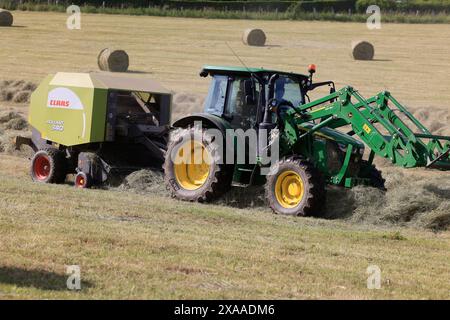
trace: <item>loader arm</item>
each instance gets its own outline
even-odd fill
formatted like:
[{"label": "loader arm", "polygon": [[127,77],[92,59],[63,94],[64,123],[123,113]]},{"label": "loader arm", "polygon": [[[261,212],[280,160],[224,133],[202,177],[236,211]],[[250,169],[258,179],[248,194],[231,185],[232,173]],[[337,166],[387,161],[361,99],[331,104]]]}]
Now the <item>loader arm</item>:
[{"label": "loader arm", "polygon": [[[314,123],[313,127],[307,132],[299,136],[298,141],[326,126],[335,129],[349,125],[353,128],[348,134],[356,134],[371,150],[371,161],[375,155],[389,159],[395,165],[407,168],[420,167],[426,167],[450,170],[450,137],[434,135],[387,91],[380,93],[369,99],[364,99],[356,90],[348,86],[322,98],[292,109],[287,112],[295,122],[296,126],[302,126],[304,122]],[[409,122],[420,132],[415,132],[406,122]],[[406,121],[401,120],[400,113]]]}]

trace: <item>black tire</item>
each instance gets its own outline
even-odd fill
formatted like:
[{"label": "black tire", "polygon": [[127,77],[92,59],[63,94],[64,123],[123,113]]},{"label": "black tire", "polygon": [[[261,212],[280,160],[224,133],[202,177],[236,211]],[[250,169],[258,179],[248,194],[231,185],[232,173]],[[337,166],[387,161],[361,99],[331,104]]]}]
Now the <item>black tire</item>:
[{"label": "black tire", "polygon": [[[164,178],[167,190],[171,193],[172,197],[187,201],[208,202],[218,198],[231,188],[232,172],[229,165],[221,164],[225,161],[220,161],[221,151],[218,144],[213,137],[207,134],[205,129],[189,128],[191,129],[182,129],[178,132],[174,133],[168,145],[164,165]],[[208,152],[211,158],[211,162],[208,168],[208,176],[204,182],[193,189],[189,189],[184,186],[180,180],[178,172],[175,166],[174,159],[183,145],[191,141],[195,141],[202,144],[204,149]],[[202,137],[201,141],[198,140],[198,137]]]},{"label": "black tire", "polygon": [[64,183],[67,173],[67,167],[66,160],[62,151],[52,148],[47,149],[40,150],[34,154],[31,163],[30,172],[32,180],[36,182],[45,183]]},{"label": "black tire", "polygon": [[[278,162],[278,171],[274,165],[271,173],[267,178],[265,189],[265,195],[267,203],[275,213],[279,214],[297,216],[319,216],[322,214],[326,200],[326,194],[324,181],[320,172],[311,164],[305,160],[294,157],[283,159]],[[286,177],[286,174],[297,177],[301,180],[303,191],[302,195],[290,204],[291,208],[286,206],[286,201],[282,204],[283,199],[282,192],[283,188],[280,189],[280,185]],[[277,186],[277,180],[279,184]]]},{"label": "black tire", "polygon": [[375,165],[371,164],[369,165],[367,161],[363,161],[362,166],[363,177],[369,179],[370,181],[370,185],[375,188],[385,191],[387,190],[385,186],[385,180],[382,175],[382,171],[378,170]]},{"label": "black tire", "polygon": [[80,172],[76,174],[74,186],[81,189],[90,188],[92,185],[92,177],[89,175],[83,172]]}]

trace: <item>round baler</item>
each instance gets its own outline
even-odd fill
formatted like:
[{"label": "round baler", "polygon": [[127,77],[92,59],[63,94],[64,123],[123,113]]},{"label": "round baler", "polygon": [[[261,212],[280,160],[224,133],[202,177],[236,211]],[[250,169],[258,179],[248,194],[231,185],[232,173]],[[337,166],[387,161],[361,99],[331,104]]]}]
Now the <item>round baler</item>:
[{"label": "round baler", "polygon": [[31,146],[35,152],[31,165],[31,176],[34,181],[48,183],[62,183],[68,174],[76,174],[75,185],[82,188],[105,182],[112,173],[125,173],[144,168],[151,168],[161,170],[167,144],[170,124],[172,96],[171,92],[152,79],[106,73],[58,73],[46,77],[31,96],[29,115],[29,123],[32,129],[32,137],[29,139],[18,137],[17,142],[18,147],[23,144]]}]

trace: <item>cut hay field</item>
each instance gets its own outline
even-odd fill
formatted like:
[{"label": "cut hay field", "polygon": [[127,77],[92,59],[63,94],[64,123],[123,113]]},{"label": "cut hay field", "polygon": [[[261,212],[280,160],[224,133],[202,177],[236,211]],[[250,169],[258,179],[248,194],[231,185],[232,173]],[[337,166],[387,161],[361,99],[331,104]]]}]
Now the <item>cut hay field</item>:
[{"label": "cut hay field", "polygon": [[[227,41],[248,66],[273,68],[291,71],[304,72],[310,63],[316,63],[318,67],[317,79],[334,79],[339,86],[349,84],[360,90],[362,94],[369,95],[385,89],[392,91],[400,100],[419,107],[448,106],[450,98],[449,84],[450,62],[448,55],[450,51],[450,28],[446,25],[428,25],[382,24],[382,30],[368,30],[363,23],[276,21],[214,20],[89,14],[82,14],[81,30],[67,30],[66,25],[67,15],[58,13],[14,12],[16,28],[0,28],[2,44],[0,52],[0,79],[24,79],[37,82],[47,74],[59,71],[84,71],[97,70],[97,55],[101,49],[111,46],[124,49],[129,53],[131,61],[130,70],[137,72],[147,72],[176,92],[206,93],[208,82],[197,75],[202,64],[240,65],[227,46]],[[353,61],[350,56],[351,41],[359,39],[371,41],[376,47],[375,62]],[[243,46],[241,39],[242,30],[251,27],[264,28],[268,38],[266,47],[262,48]]]},{"label": "cut hay field", "polygon": [[[299,299],[314,298],[337,299],[450,299],[450,196],[449,173],[425,171],[421,169],[405,171],[377,162],[386,173],[390,190],[385,198],[371,189],[348,192],[331,191],[326,219],[274,216],[260,201],[258,191],[245,193],[234,192],[215,205],[201,205],[170,200],[159,187],[138,192],[139,186],[106,190],[75,190],[72,185],[42,185],[31,183],[28,173],[28,160],[21,153],[12,153],[8,151],[0,154],[0,299],[171,298],[276,298]],[[382,30],[368,31],[364,24],[319,22],[216,20],[82,14],[82,30],[70,31],[65,28],[66,15],[57,13],[14,12],[16,28],[0,28],[0,80],[26,80],[10,87],[30,88],[48,73],[97,70],[97,54],[102,48],[111,46],[126,50],[130,56],[130,70],[138,77],[146,73],[177,93],[175,111],[178,115],[200,110],[201,96],[207,91],[208,81],[199,77],[198,72],[203,64],[234,65],[240,64],[227,47],[226,41],[248,65],[303,72],[310,63],[318,64],[317,80],[335,79],[338,85],[351,84],[365,96],[387,89],[408,106],[436,133],[449,135],[450,91],[450,29],[445,25],[410,25],[383,24]],[[6,110],[26,114],[26,103],[0,101],[0,138],[0,139],[0,146],[13,135],[22,133],[19,118],[5,119]],[[376,61],[356,62],[350,58],[350,42],[356,39],[370,40],[376,48]],[[260,48],[245,47],[240,40],[242,30],[248,27],[262,27],[268,35],[268,46]],[[66,289],[66,265],[80,265],[82,290],[75,293]],[[380,266],[382,274],[381,290],[368,290],[366,269],[370,265]],[[254,203],[247,198],[242,201],[242,195],[256,197]],[[9,130],[12,120],[17,131]]]},{"label": "cut hay field", "polygon": [[[210,206],[173,201],[164,196],[105,190],[77,190],[70,186],[41,185],[29,183],[26,160],[2,155],[0,159],[0,248],[0,299],[33,298],[164,298],[246,298],[283,298],[287,299],[314,298],[372,299],[391,298],[449,298],[448,274],[449,270],[450,232],[434,233],[410,229],[397,230],[347,224],[343,222],[309,218],[297,219],[274,215],[267,210],[239,209],[214,205]],[[65,265],[79,265],[81,269],[82,289],[79,293],[66,290]],[[382,289],[368,290],[366,284],[368,265],[378,265],[382,272]]]}]

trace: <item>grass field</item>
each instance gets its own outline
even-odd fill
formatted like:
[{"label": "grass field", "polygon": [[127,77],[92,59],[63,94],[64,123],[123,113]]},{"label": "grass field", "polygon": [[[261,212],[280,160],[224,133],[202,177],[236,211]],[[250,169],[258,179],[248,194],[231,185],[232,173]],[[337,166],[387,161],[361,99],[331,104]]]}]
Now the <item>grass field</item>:
[{"label": "grass field", "polygon": [[[28,173],[28,162],[26,158],[0,153],[0,299],[71,298],[320,298],[369,299],[398,298],[450,299],[450,231],[435,233],[421,229],[355,224],[343,219],[333,220],[276,216],[264,208],[238,208],[221,205],[203,205],[174,201],[162,195],[142,194],[118,190],[76,190],[69,184],[56,186],[31,183]],[[96,56],[103,47],[114,46],[127,50],[131,58],[131,69],[138,76],[144,71],[176,92],[200,95],[206,93],[208,81],[199,77],[198,72],[203,64],[235,65],[239,63],[226,46],[226,41],[249,66],[261,66],[301,72],[312,62],[318,65],[317,80],[335,79],[339,85],[351,84],[366,95],[387,89],[413,109],[421,108],[432,116],[436,110],[442,123],[447,124],[450,107],[449,75],[450,29],[444,25],[407,25],[385,24],[380,31],[368,31],[364,24],[319,22],[216,20],[98,15],[82,15],[82,30],[70,31],[65,28],[66,15],[57,13],[15,12],[16,28],[0,28],[2,44],[0,51],[0,79],[22,79],[37,82],[49,72],[97,70]],[[376,45],[376,61],[356,62],[349,57],[351,39],[367,39]],[[244,47],[239,38],[245,27],[262,27],[268,34],[268,46],[261,48]],[[75,293],[66,289],[65,265],[80,265],[83,290]],[[368,290],[366,268],[372,264],[380,266],[382,273],[382,289]],[[417,170],[404,174],[410,180],[449,177],[448,173],[433,173]],[[0,111],[12,109],[26,113],[26,106],[0,102]]]},{"label": "grass field", "polygon": [[[449,298],[448,274],[449,268],[450,234],[405,229],[400,231],[352,226],[341,222],[307,218],[300,219],[277,216],[267,211],[232,209],[221,206],[209,206],[172,201],[165,197],[99,190],[76,190],[70,186],[39,185],[28,182],[26,161],[6,156],[0,156],[0,196],[2,203],[0,207],[0,298],[289,298]],[[82,291],[73,293],[65,288],[65,265],[80,265],[82,278]],[[366,268],[373,264],[380,266],[382,273],[382,290],[368,290],[366,286]]]}]

